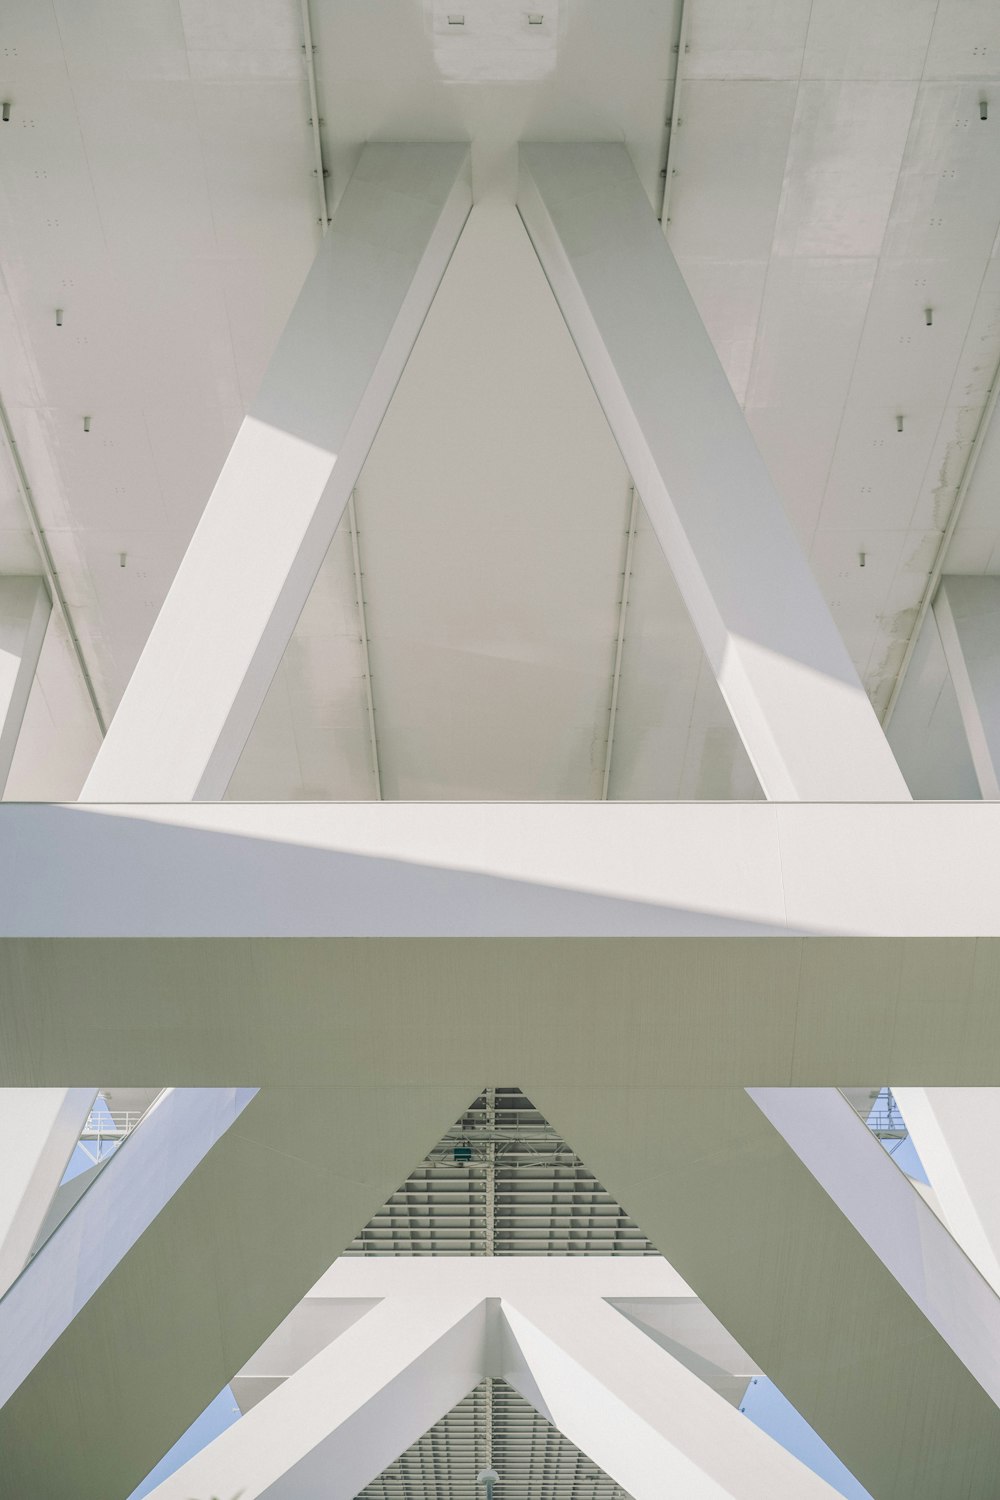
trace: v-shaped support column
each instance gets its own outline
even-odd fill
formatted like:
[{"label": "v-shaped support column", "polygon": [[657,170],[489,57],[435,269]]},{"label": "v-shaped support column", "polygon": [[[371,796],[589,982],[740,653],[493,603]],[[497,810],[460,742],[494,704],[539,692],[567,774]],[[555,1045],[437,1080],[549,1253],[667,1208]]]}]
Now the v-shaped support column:
[{"label": "v-shaped support column", "polygon": [[82,792],[80,800],[163,801],[213,800],[222,797],[334,533],[472,205],[467,146],[434,144],[367,146],[346,189],[267,371],[260,394],[246,417]]},{"label": "v-shaped support column", "polygon": [[905,783],[787,518],[706,332],[623,145],[548,145],[521,147],[518,208],[689,610],[691,617],[767,797],[782,800],[906,800]]}]

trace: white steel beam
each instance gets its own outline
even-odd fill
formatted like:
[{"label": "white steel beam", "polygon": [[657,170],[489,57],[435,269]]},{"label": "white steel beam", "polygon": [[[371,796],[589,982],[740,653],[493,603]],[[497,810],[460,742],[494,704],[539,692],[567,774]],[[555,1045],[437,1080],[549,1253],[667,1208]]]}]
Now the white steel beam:
[{"label": "white steel beam", "polygon": [[621,144],[521,146],[518,208],[674,575],[765,793],[770,799],[845,800],[907,799],[906,786],[789,522],[663,234]]},{"label": "white steel beam", "polygon": [[462,145],[367,145],[345,191],[267,371],[260,394],[246,417],[82,792],[81,800],[182,800],[221,798],[314,581],[471,207],[468,149]]},{"label": "white steel beam", "polygon": [[933,602],[933,611],[959,706],[962,721],[983,798],[1000,799],[1000,578],[988,577],[945,576]]},{"label": "white steel beam", "polygon": [[1000,1085],[1000,1010],[993,1001],[1000,962],[1000,804],[627,806],[206,805],[169,808],[0,806],[0,993],[3,997],[0,1085],[55,1086],[74,1076],[212,1086],[237,1076],[268,1084],[386,1082],[528,1077],[626,1084],[836,1085],[861,1079],[940,1085]]},{"label": "white steel beam", "polygon": [[833,1500],[835,1490],[742,1416],[687,1368],[600,1298],[581,1301],[570,1296],[529,1294],[501,1302],[507,1336],[503,1341],[505,1380],[636,1500],[661,1500],[664,1495],[683,1495],[686,1500],[720,1500],[728,1495],[743,1500]]},{"label": "white steel beam", "polygon": [[[586,1079],[560,1088],[522,1070],[520,1086],[735,1339],[873,1496],[881,1500],[940,1500],[943,1495],[992,1500],[1000,1467],[1000,1411],[984,1387],[743,1089],[613,1086]],[[728,1046],[726,1028],[719,1027],[716,1045]]]},{"label": "white steel beam", "polygon": [[256,1089],[172,1089],[165,1092],[126,1144],[107,1163],[90,1188],[36,1255],[27,1272],[0,1302],[0,1408],[32,1372],[253,1097]]},{"label": "white steel beam", "polygon": [[[996,1405],[1000,1407],[1000,1299],[953,1236],[891,1159],[838,1089],[749,1089],[749,1095]],[[990,1143],[979,1141],[979,1151],[989,1165],[984,1174],[995,1178],[995,1154]],[[991,1186],[994,1203],[998,1196],[995,1185]],[[994,1126],[1000,1114],[994,1109]]]},{"label": "white steel beam", "polygon": [[8,777],[51,611],[50,599],[44,580],[33,576],[0,576],[0,796]]},{"label": "white steel beam", "polygon": [[0,1137],[3,1165],[0,1175],[0,1298],[24,1269],[96,1096],[96,1088],[57,1089],[0,1088]]},{"label": "white steel beam", "polygon": [[929,1088],[902,1087],[893,1091],[908,1131],[952,1235],[996,1292],[1000,1295],[1000,1175],[996,1164],[1000,1147],[1000,1088]]},{"label": "white steel beam", "polygon": [[324,1500],[352,1500],[383,1470],[475,1387],[484,1374],[486,1355],[486,1304],[480,1299],[441,1294],[422,1297],[391,1296],[380,1302],[228,1429],[153,1490],[149,1500],[190,1500],[190,1496],[239,1495],[241,1500],[301,1500],[322,1496]]}]

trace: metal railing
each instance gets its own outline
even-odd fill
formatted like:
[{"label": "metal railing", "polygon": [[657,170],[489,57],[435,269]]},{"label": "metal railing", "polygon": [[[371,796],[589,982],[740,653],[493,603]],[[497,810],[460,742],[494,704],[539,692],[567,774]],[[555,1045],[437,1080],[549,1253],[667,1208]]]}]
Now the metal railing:
[{"label": "metal railing", "polygon": [[78,1139],[78,1146],[95,1165],[108,1158],[131,1133],[144,1117],[145,1111],[112,1111],[99,1105],[91,1111]]}]

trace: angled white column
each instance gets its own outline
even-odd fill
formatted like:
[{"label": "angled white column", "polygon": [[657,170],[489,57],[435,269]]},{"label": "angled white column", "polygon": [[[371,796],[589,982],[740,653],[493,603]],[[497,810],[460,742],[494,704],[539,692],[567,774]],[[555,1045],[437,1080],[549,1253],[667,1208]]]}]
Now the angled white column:
[{"label": "angled white column", "polygon": [[51,605],[44,579],[33,576],[0,576],[0,795],[6,783],[51,611]]},{"label": "angled white column", "polygon": [[787,518],[675,262],[622,144],[522,146],[517,205],[674,575],[767,797],[786,800],[907,799],[905,783]]},{"label": "angled white column", "polygon": [[751,1088],[746,1091],[760,1109],[996,1405],[1000,1407],[1000,1299],[906,1176],[898,1169],[845,1098],[835,1089]]},{"label": "angled white column", "polygon": [[934,599],[933,611],[946,657],[975,771],[983,798],[1000,799],[1000,578],[988,577],[945,576]]},{"label": "angled white column", "polygon": [[3,1161],[0,1171],[0,1297],[27,1264],[30,1253],[96,1096],[96,1088],[16,1088],[0,1090],[0,1138]]},{"label": "angled white column", "polygon": [[324,1500],[353,1500],[372,1480],[476,1386],[486,1372],[486,1305],[480,1296],[450,1296],[446,1293],[428,1296],[389,1296],[368,1312],[233,1425],[153,1490],[150,1500],[188,1500],[192,1497],[240,1495],[240,1500],[299,1500],[322,1496]]},{"label": "angled white column", "polygon": [[950,1232],[995,1291],[1000,1294],[1000,1174],[997,1163],[1000,1152],[1000,1088],[894,1088],[893,1092]]},{"label": "angled white column", "polygon": [[331,540],[471,207],[467,147],[448,145],[368,145],[363,152],[268,368],[263,386],[234,444],[82,792],[80,800],[184,800],[221,798]]},{"label": "angled white column", "polygon": [[43,1246],[23,1276],[0,1302],[0,1408],[19,1388],[256,1093],[255,1089],[168,1089]]},{"label": "angled white column", "polygon": [[503,1372],[509,1383],[636,1500],[662,1500],[665,1495],[683,1495],[686,1500],[721,1500],[725,1495],[745,1500],[833,1500],[835,1490],[737,1412],[727,1402],[601,1298],[533,1297],[529,1294],[501,1304],[506,1327]]}]

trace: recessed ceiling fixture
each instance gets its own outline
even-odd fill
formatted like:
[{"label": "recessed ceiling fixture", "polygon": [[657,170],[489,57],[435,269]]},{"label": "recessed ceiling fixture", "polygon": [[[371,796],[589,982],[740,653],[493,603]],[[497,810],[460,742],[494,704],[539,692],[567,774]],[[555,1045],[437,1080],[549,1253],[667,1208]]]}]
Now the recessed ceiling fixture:
[{"label": "recessed ceiling fixture", "polygon": [[859,554],[859,566],[863,569],[866,565],[866,552],[862,550]]},{"label": "recessed ceiling fixture", "polygon": [[63,309],[57,308],[55,312],[56,327],[63,327]]},{"label": "recessed ceiling fixture", "polygon": [[464,14],[448,14],[447,21],[449,26],[464,26],[465,22],[465,18]]},{"label": "recessed ceiling fixture", "polygon": [[85,433],[89,433],[91,429],[91,417],[87,415],[83,417],[83,429]]},{"label": "recessed ceiling fixture", "polygon": [[903,433],[904,419],[902,415],[897,415],[896,420],[896,428],[898,433]]},{"label": "recessed ceiling fixture", "polygon": [[928,327],[933,325],[933,309],[929,307],[925,309],[925,322]]},{"label": "recessed ceiling fixture", "polygon": [[9,101],[5,101],[2,105],[2,118],[3,122],[9,122],[11,113],[11,105]]},{"label": "recessed ceiling fixture", "polygon": [[[981,99],[979,105],[980,117],[981,121],[987,121],[988,117],[988,101],[985,99]],[[7,115],[5,114],[4,118],[6,119]],[[5,106],[6,111],[7,106]]]},{"label": "recessed ceiling fixture", "polygon": [[528,23],[530,26],[541,25],[544,23],[544,14],[540,13],[529,13],[528,18]]}]

